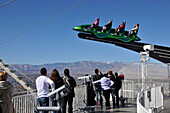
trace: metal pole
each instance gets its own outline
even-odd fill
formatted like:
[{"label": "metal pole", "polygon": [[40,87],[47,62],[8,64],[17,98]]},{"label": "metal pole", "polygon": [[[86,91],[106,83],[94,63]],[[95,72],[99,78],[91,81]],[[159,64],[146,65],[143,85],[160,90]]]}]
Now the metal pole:
[{"label": "metal pole", "polygon": [[87,79],[84,79],[85,89],[85,105],[88,106],[88,96],[87,98],[88,92],[87,93],[88,89],[87,91],[88,87],[87,84],[88,86],[88,84],[86,80]]},{"label": "metal pole", "polygon": [[145,87],[146,80],[147,76],[147,61],[149,61],[149,51],[144,51],[146,52],[140,52],[140,59],[142,63],[142,67],[141,65],[142,69],[141,68],[142,71],[142,89],[146,88]]},{"label": "metal pole", "polygon": [[169,84],[169,88],[168,91],[169,89],[168,93],[169,97],[170,95],[170,74],[169,67],[170,65],[169,62],[167,67],[168,69],[168,78]]},{"label": "metal pole", "polygon": [[146,77],[146,72],[147,74],[146,69],[146,64],[147,66],[145,58],[142,62],[142,67],[141,65],[142,69],[142,89],[146,88],[145,87]]},{"label": "metal pole", "polygon": [[142,89],[144,89],[144,80],[145,82],[144,77],[144,62],[142,62]]}]

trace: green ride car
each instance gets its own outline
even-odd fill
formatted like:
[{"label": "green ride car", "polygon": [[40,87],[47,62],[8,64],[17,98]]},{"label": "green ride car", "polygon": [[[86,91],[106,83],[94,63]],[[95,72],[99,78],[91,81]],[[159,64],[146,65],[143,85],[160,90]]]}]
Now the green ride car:
[{"label": "green ride car", "polygon": [[77,26],[73,28],[73,30],[85,33],[90,33],[94,35],[98,38],[111,38],[122,41],[123,42],[127,42],[138,41],[142,40],[136,35],[130,35],[132,36],[127,35],[129,34],[128,31],[124,31],[121,33],[117,34],[115,33],[115,29],[112,28],[109,30],[104,31],[106,32],[102,32],[102,28],[104,27],[99,26],[95,28],[91,28],[91,25],[89,24],[85,24],[83,25]]}]

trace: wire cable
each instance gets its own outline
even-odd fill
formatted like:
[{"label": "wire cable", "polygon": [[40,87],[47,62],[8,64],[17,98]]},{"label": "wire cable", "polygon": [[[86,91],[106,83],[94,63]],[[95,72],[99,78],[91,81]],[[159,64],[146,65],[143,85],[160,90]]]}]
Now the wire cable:
[{"label": "wire cable", "polygon": [[21,74],[32,82],[35,83],[35,81],[34,81],[26,75],[20,71],[12,65],[7,62],[3,60],[3,62],[7,63],[7,64],[13,68]]},{"label": "wire cable", "polygon": [[12,2],[16,0],[12,0],[0,6],[0,8],[11,3]]},{"label": "wire cable", "polygon": [[36,25],[33,27],[15,36],[1,43],[0,44],[1,45],[2,45],[9,42],[10,41],[20,36],[21,35],[22,35],[28,32],[41,25],[49,21],[62,14],[68,11],[81,4],[85,2],[86,1],[88,0],[84,0],[79,3],[67,9],[52,17],[48,19],[37,25]]}]

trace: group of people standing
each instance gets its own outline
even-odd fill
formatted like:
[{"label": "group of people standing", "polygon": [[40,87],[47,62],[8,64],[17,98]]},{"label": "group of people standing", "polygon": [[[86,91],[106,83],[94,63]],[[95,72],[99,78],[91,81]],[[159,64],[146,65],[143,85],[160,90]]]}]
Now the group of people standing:
[{"label": "group of people standing", "polygon": [[[65,69],[64,72],[64,78],[61,77],[58,71],[59,70],[54,69],[51,73],[51,74],[50,78],[46,76],[47,74],[47,69],[42,67],[40,71],[41,75],[36,80],[37,97],[38,103],[39,101],[40,106],[46,107],[49,106],[49,96],[48,98],[49,89],[54,90],[59,88],[65,84],[68,84],[70,88],[70,91],[68,95],[59,100],[55,100],[55,97],[51,97],[52,105],[57,107],[57,103],[58,101],[61,105],[61,109],[58,111],[53,111],[53,113],[66,113],[66,106],[68,102],[68,113],[73,113],[73,98],[75,97],[75,93],[74,88],[76,87],[76,83],[75,79],[71,76],[70,77],[70,73],[69,69]],[[89,96],[89,100],[94,100],[92,99],[96,97],[95,101],[92,102],[94,103],[90,103],[89,106],[92,106],[97,104],[101,106],[102,109],[103,107],[103,102],[102,93],[106,101],[106,109],[110,109],[110,95],[112,95],[113,104],[113,108],[115,108],[115,104],[118,108],[119,106],[119,93],[118,93],[121,87],[122,81],[124,78],[124,76],[119,76],[117,72],[113,74],[111,70],[107,72],[108,73],[102,74],[99,69],[95,69],[95,75],[92,76],[93,80],[92,84],[89,85],[89,90],[93,91],[93,93],[89,92],[88,95],[92,95],[93,96]],[[0,113],[14,113],[14,108],[12,102],[12,94],[14,89],[12,85],[8,82],[6,81],[7,79],[7,73],[5,72],[0,72]],[[43,111],[43,113],[48,113],[48,111]],[[9,112],[6,112],[7,108]],[[115,100],[115,96],[116,98],[116,103]]]},{"label": "group of people standing", "polygon": [[[122,22],[121,25],[120,25],[115,29],[114,34],[119,35],[119,33],[123,33],[123,32],[125,29],[125,22]],[[137,24],[133,26],[135,27],[130,30],[129,31],[128,37],[129,35],[131,37],[133,35],[137,35],[139,27],[139,24]],[[111,20],[107,23],[109,24],[104,25],[101,31],[102,32],[106,32],[107,29],[108,31],[111,30],[112,26],[112,20]],[[92,23],[91,27],[88,29],[91,30],[91,28],[97,28],[99,25],[99,18],[96,18],[94,23]]]},{"label": "group of people standing", "polygon": [[[122,85],[122,81],[124,78],[124,76],[119,76],[117,72],[116,71],[114,75],[112,71],[108,71],[107,73],[103,74],[101,73],[99,69],[95,69],[95,75],[93,75],[93,83],[95,87],[96,100],[97,104],[101,106],[101,108],[103,108],[103,104],[102,93],[103,91],[103,95],[106,101],[106,109],[110,109],[110,95],[112,95],[113,104],[113,108],[115,108],[115,104],[118,108],[119,106],[119,91]],[[116,104],[115,101],[115,96],[116,98]]]},{"label": "group of people standing", "polygon": [[[68,111],[69,113],[73,113],[73,109],[72,102],[73,104],[73,99],[75,96],[74,88],[76,87],[76,82],[74,78],[70,76],[70,74],[69,69],[65,69],[64,72],[64,78],[62,78],[57,70],[55,68],[52,72],[50,78],[47,77],[47,72],[46,68],[42,68],[40,71],[41,75],[36,79],[37,99],[41,107],[42,106],[49,106],[49,98],[47,94],[49,93],[49,85],[52,91],[62,86],[66,83],[71,87],[71,90],[69,94],[60,100],[56,100],[52,97],[51,99],[52,103],[53,106],[57,106],[57,102],[59,101],[61,105],[61,110],[52,112],[55,113],[66,113],[66,106],[68,102]],[[92,76],[93,80],[92,84],[90,85],[89,90],[90,90],[88,94],[89,94],[88,99],[89,97],[89,106],[98,105],[100,105],[102,109],[103,107],[103,102],[102,93],[106,101],[106,109],[110,109],[110,95],[112,95],[113,104],[113,108],[115,108],[115,106],[119,107],[119,93],[118,93],[121,87],[122,81],[124,78],[124,76],[119,76],[117,72],[113,74],[112,71],[108,71],[107,73],[103,74],[101,73],[99,69],[95,69],[95,75]],[[43,113],[48,113],[48,111],[44,111]],[[94,102],[90,100],[94,100],[93,99],[95,98]],[[116,98],[116,103],[115,100],[115,96]],[[91,92],[92,90],[93,92],[93,93]],[[93,86],[94,84],[94,88]]]},{"label": "group of people standing", "polygon": [[[49,98],[47,94],[49,93],[49,85],[52,90],[53,91],[58,88],[62,86],[67,82],[67,84],[69,84],[70,89],[70,93],[58,102],[62,103],[61,104],[61,110],[57,111],[52,112],[54,113],[66,113],[66,106],[68,102],[68,111],[69,113],[73,113],[73,106],[72,108],[73,99],[75,95],[74,89],[76,86],[76,82],[72,76],[70,76],[70,74],[69,69],[65,69],[64,72],[64,80],[60,75],[59,73],[55,68],[52,72],[50,78],[47,77],[47,72],[46,68],[42,68],[40,71],[41,75],[36,80],[37,97],[37,99],[40,105],[41,106],[46,107],[44,106],[49,106]],[[52,104],[53,106],[57,106],[57,101],[59,100],[55,100],[55,98],[53,97],[51,98]],[[48,111],[44,111],[43,113],[48,113]]]}]

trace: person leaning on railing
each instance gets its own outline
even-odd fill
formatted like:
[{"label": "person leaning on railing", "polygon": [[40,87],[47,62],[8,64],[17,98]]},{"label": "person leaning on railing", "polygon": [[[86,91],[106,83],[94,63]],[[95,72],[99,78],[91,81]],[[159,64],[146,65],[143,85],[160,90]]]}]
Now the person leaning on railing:
[{"label": "person leaning on railing", "polygon": [[[40,70],[41,76],[39,76],[36,80],[37,97],[37,99],[40,105],[41,106],[46,107],[44,106],[49,106],[49,99],[48,95],[49,91],[49,85],[50,85],[53,92],[55,89],[55,85],[54,83],[50,78],[46,77],[47,73],[47,72],[46,68],[43,68]],[[48,113],[48,111],[44,111],[41,113]]]},{"label": "person leaning on railing", "polygon": [[102,91],[103,89],[103,94],[105,98],[106,102],[106,109],[110,109],[110,94],[111,92],[110,87],[114,85],[114,83],[112,80],[111,81],[109,77],[108,79],[108,74],[104,74],[102,78],[99,80],[93,82],[93,84],[100,83],[101,83]]},{"label": "person leaning on railing", "polygon": [[10,83],[6,81],[7,79],[7,73],[5,72],[0,72],[0,113],[15,113],[12,101],[12,93],[13,95],[14,88]]}]

